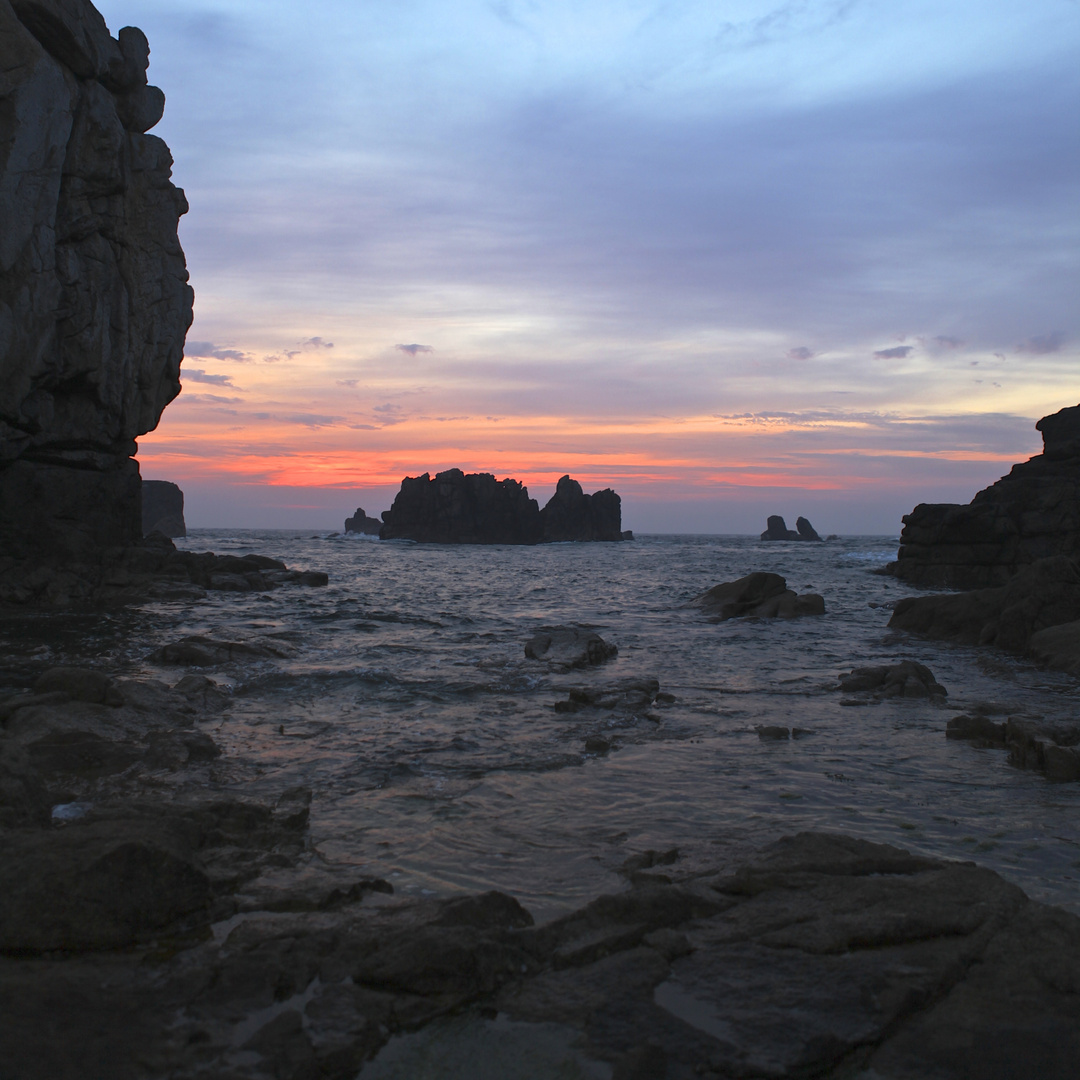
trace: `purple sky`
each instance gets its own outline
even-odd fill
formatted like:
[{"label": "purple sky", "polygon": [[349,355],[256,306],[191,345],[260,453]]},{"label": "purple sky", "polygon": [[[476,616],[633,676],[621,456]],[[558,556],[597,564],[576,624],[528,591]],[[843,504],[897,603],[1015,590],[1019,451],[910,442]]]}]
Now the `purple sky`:
[{"label": "purple sky", "polygon": [[143,475],[180,481],[193,525],[339,527],[345,511],[386,509],[400,476],[457,465],[520,477],[543,499],[562,471],[622,492],[626,527],[675,531],[760,531],[766,513],[806,514],[822,532],[894,532],[915,501],[964,500],[1039,447],[1033,419],[1080,400],[1078,310],[1080,6],[1073,0],[1008,3],[767,2],[324,2],[99,2],[111,30],[139,24],[152,43],[150,78],[169,98],[158,133],[170,143],[192,210],[180,228],[197,296],[182,395],[142,445]]}]

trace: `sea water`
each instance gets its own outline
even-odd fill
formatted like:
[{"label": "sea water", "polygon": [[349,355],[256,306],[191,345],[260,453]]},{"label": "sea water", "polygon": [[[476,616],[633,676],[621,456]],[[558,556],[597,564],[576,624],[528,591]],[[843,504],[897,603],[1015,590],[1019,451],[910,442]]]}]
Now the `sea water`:
[{"label": "sea water", "polygon": [[[312,788],[311,842],[318,859],[390,881],[398,894],[438,895],[495,888],[513,894],[540,919],[550,917],[622,886],[621,864],[641,851],[680,849],[668,873],[734,865],[753,848],[800,829],[834,830],[940,857],[976,860],[1022,886],[1034,898],[1080,911],[1080,784],[1059,784],[1009,766],[1004,752],[945,739],[946,720],[981,703],[997,714],[1078,719],[1078,682],[996,650],[925,641],[887,628],[892,603],[917,590],[874,571],[896,555],[896,537],[847,537],[822,543],[770,542],[735,536],[640,536],[631,542],[537,546],[442,546],[310,532],[196,530],[178,544],[192,550],[273,555],[293,567],[328,571],[327,588],[283,587],[268,593],[210,593],[205,600],[157,602],[114,614],[19,616],[0,624],[16,679],[59,663],[92,664],[123,675],[175,682],[184,672],[147,661],[155,647],[189,634],[266,639],[288,646],[291,657],[236,662],[206,672],[233,690],[227,709],[204,726],[225,751],[210,773],[213,786],[229,792],[270,795],[298,784]],[[687,602],[707,588],[757,570],[780,572],[795,591],[822,593],[828,613],[794,620],[712,620]],[[852,706],[837,688],[837,675],[854,667],[911,660],[926,664],[948,691],[947,700],[902,699]],[[618,657],[598,668],[559,673],[525,657],[524,644],[538,629],[561,625],[586,626],[618,646]],[[644,710],[557,712],[571,688],[653,676],[676,700]],[[764,725],[796,726],[810,733],[793,740],[762,740],[755,729]]]}]

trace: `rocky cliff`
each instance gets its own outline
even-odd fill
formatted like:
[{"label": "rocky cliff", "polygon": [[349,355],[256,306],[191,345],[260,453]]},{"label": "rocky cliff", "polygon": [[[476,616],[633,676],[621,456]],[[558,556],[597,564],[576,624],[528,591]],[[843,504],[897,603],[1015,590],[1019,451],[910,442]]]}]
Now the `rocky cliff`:
[{"label": "rocky cliff", "polygon": [[143,533],[135,439],[155,427],[163,409],[180,392],[179,368],[194,301],[177,235],[178,218],[188,209],[183,193],[170,182],[172,159],[164,141],[146,133],[162,116],[165,95],[147,82],[149,46],[141,30],[128,26],[112,39],[101,15],[87,0],[0,0],[0,533],[0,556],[81,560],[103,547],[137,543]]},{"label": "rocky cliff", "polygon": [[938,587],[972,589],[1005,584],[1023,567],[1039,559],[1057,555],[1080,558],[1080,404],[1042,418],[1036,425],[1045,440],[1043,453],[1013,467],[1009,474],[976,495],[970,504],[921,504],[904,517],[895,575],[916,584]]},{"label": "rocky cliff", "polygon": [[381,539],[406,539],[427,543],[530,544],[561,541],[621,541],[621,498],[609,488],[586,496],[579,483],[564,475],[560,480],[555,494],[542,511],[525,486],[513,479],[496,480],[492,474],[464,474],[460,469],[450,469],[431,478],[427,473],[415,478],[405,478],[390,510],[384,513]]}]

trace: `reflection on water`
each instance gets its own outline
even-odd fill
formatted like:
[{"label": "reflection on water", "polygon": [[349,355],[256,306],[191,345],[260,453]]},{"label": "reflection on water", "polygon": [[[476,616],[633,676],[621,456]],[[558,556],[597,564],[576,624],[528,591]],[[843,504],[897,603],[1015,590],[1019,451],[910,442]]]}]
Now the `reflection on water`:
[{"label": "reflection on water", "polygon": [[[312,838],[324,856],[390,879],[400,892],[498,888],[514,893],[541,918],[620,885],[615,870],[633,851],[680,846],[682,867],[723,863],[782,833],[808,828],[841,830],[932,854],[975,859],[1021,884],[1032,896],[1080,910],[1080,785],[1054,784],[1007,766],[1003,753],[945,741],[947,718],[980,700],[1033,715],[1076,717],[1078,683],[997,652],[914,640],[886,629],[890,603],[914,590],[869,571],[895,555],[896,538],[850,538],[819,544],[702,536],[650,536],[623,544],[562,544],[537,547],[441,547],[302,533],[197,531],[182,543],[191,549],[271,554],[296,567],[327,570],[332,583],[325,589],[286,587],[265,595],[212,594],[204,603],[162,603],[110,616],[27,616],[1,623],[15,682],[57,662],[83,662],[174,681],[182,672],[150,666],[144,658],[158,645],[191,633],[274,637],[296,646],[295,658],[230,664],[211,673],[235,688],[233,704],[212,732],[228,753],[220,782],[254,789],[312,785]],[[757,570],[779,571],[796,591],[824,594],[827,616],[791,621],[710,622],[685,602],[712,585]],[[904,699],[858,708],[841,706],[835,676],[854,665],[904,659],[923,661],[950,692],[946,706]],[[541,625],[588,625],[619,646],[619,657],[596,671],[555,674],[523,656],[523,644]],[[640,715],[623,712],[556,713],[552,707],[571,687],[652,675],[677,699]],[[772,723],[811,730],[797,741],[763,742],[754,727]],[[604,754],[585,750],[598,736],[613,747]]]}]

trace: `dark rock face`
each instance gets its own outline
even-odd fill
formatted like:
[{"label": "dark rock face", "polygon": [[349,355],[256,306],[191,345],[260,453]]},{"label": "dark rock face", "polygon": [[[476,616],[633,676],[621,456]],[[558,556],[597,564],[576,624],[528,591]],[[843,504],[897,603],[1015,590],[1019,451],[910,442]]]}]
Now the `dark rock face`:
[{"label": "dark rock face", "polygon": [[605,489],[587,496],[579,483],[565,474],[559,481],[555,493],[540,513],[542,542],[579,541],[618,541],[623,539],[621,528],[621,499],[612,489]]},{"label": "dark rock face", "polygon": [[792,618],[808,615],[825,614],[824,599],[819,595],[810,593],[799,595],[787,588],[786,581],[781,575],[763,572],[756,572],[736,580],[716,585],[690,602],[694,606],[701,607],[718,621],[744,617],[777,618]]},{"label": "dark rock face", "polygon": [[169,538],[186,536],[186,525],[184,519],[184,498],[182,490],[176,484],[166,481],[143,480],[142,485],[142,510],[143,536],[158,532]]},{"label": "dark rock face", "polygon": [[1067,666],[1071,654],[1074,661],[1080,658],[1070,651],[1072,638],[1063,626],[1080,620],[1080,564],[1062,555],[1035,562],[1019,571],[1006,585],[966,592],[906,598],[897,602],[889,622],[890,627],[922,634],[932,638],[971,644],[992,644],[1022,654],[1032,648],[1035,636],[1052,628],[1059,628],[1057,634],[1040,639],[1047,658],[1058,657],[1055,666]]},{"label": "dark rock face", "polygon": [[379,536],[383,524],[379,519],[368,516],[362,507],[358,507],[354,515],[344,521],[344,529],[345,533],[355,533]]},{"label": "dark rock face", "polygon": [[848,673],[840,675],[838,689],[846,693],[859,692],[871,692],[877,697],[887,698],[892,697],[921,698],[943,697],[947,695],[946,689],[939,684],[928,667],[913,661],[903,661],[897,664],[857,668]]},{"label": "dark rock face", "polygon": [[[677,876],[678,852],[651,852],[625,869],[631,887],[539,927],[514,899],[499,893],[365,905],[360,900],[383,883],[359,883],[332,903],[299,892],[267,905],[257,887],[243,886],[264,914],[234,926],[223,940],[188,941],[163,955],[137,943],[124,952],[0,957],[0,1040],[7,1069],[24,1080],[86,1075],[141,1076],[128,1062],[153,1062],[155,1076],[319,1077],[473,1075],[480,1061],[496,1076],[610,1075],[615,1078],[873,1075],[884,1080],[992,1080],[1008,1077],[1072,1080],[1080,1053],[1080,918],[1030,900],[994,873],[968,863],[939,861],[844,835],[804,833],[779,840],[734,872]],[[204,882],[178,874],[171,909],[150,905],[147,920],[168,916],[180,924],[206,908]],[[139,858],[127,872],[138,881]],[[90,851],[75,859],[94,866]],[[641,873],[658,864],[666,874]]]},{"label": "dark rock face", "polygon": [[457,468],[437,474],[434,480],[426,473],[416,478],[405,478],[390,510],[383,514],[384,523],[379,534],[382,539],[406,539],[426,543],[529,544],[562,541],[622,541],[621,526],[621,499],[609,488],[588,496],[568,475],[560,479],[556,492],[542,512],[523,484],[510,478],[498,482],[492,474],[465,474]]},{"label": "dark rock face", "polygon": [[534,544],[540,539],[539,509],[523,485],[511,479],[496,481],[492,474],[464,474],[460,469],[450,469],[431,478],[427,473],[415,478],[405,478],[390,510],[385,513],[380,535],[381,539],[404,539],[432,543],[512,544]]},{"label": "dark rock face", "polygon": [[976,495],[970,504],[921,504],[905,517],[895,573],[899,578],[925,586],[970,589],[1004,584],[1023,567],[1039,559],[1057,555],[1080,558],[1080,406],[1074,406],[1042,418],[1036,425],[1045,440],[1043,453],[1013,467],[1009,474]]},{"label": "dark rock face", "polygon": [[767,528],[760,536],[760,540],[794,540],[821,541],[821,538],[806,517],[799,517],[796,522],[797,530],[788,530],[784,517],[777,515],[767,517]]},{"label": "dark rock face", "polygon": [[124,28],[116,41],[89,0],[17,0],[0,6],[0,69],[5,72],[0,124],[0,434],[0,554],[20,558],[82,559],[96,549],[137,543],[143,533],[135,438],[155,427],[164,407],[177,395],[184,338],[191,321],[193,296],[177,234],[177,220],[188,209],[183,193],[170,183],[172,159],[164,142],[144,133],[160,119],[165,96],[146,80],[149,48],[141,30]]},{"label": "dark rock face", "polygon": [[554,668],[563,670],[598,665],[618,654],[617,646],[607,642],[597,633],[574,627],[555,627],[538,632],[525,645],[524,650],[526,657],[548,663]]}]

